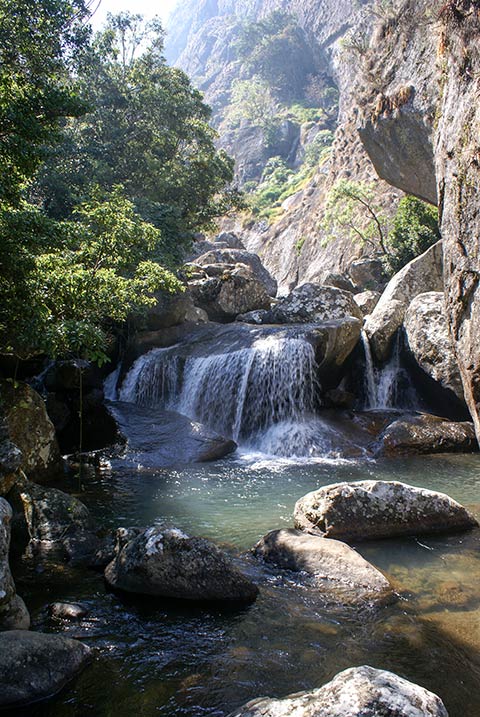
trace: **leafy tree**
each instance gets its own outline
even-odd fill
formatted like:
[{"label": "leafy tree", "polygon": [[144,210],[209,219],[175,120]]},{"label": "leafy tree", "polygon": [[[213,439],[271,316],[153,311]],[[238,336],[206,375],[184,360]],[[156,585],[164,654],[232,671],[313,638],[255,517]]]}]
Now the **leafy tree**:
[{"label": "leafy tree", "polygon": [[84,199],[92,181],[107,189],[121,183],[128,198],[133,201],[140,214],[163,232],[165,261],[178,260],[194,231],[211,228],[213,221],[235,204],[236,194],[227,188],[233,177],[233,161],[215,147],[216,132],[208,125],[210,110],[182,71],[167,66],[163,56],[163,33],[157,21],[146,24],[137,16],[124,13],[119,16],[110,16],[106,31],[97,36],[90,59],[81,76],[94,110],[70,126],[67,140],[46,167],[38,190],[50,215],[59,218],[67,218],[76,204]]},{"label": "leafy tree", "polygon": [[384,262],[389,272],[393,274],[397,272],[410,261],[424,252],[441,238],[438,223],[438,209],[412,196],[406,196],[401,199],[387,241],[388,253],[385,257]]},{"label": "leafy tree", "polygon": [[23,187],[31,178],[45,156],[46,147],[59,140],[61,120],[66,117],[78,116],[85,111],[86,105],[79,95],[71,73],[81,62],[89,32],[83,21],[87,13],[87,4],[82,0],[39,0],[32,4],[31,0],[1,0],[0,5],[0,201],[19,202]]},{"label": "leafy tree", "polygon": [[387,254],[386,238],[388,233],[388,219],[381,205],[378,201],[374,182],[358,182],[342,179],[334,184],[327,197],[323,221],[323,226],[330,238],[341,233],[347,236],[353,241],[358,241],[363,245],[368,244],[376,253]]},{"label": "leafy tree", "polygon": [[267,82],[259,77],[255,76],[248,80],[236,80],[232,83],[231,102],[228,112],[227,119],[231,125],[239,124],[242,120],[246,120],[260,127],[264,133],[265,140],[268,145],[270,137],[274,134],[277,123],[277,104]]}]

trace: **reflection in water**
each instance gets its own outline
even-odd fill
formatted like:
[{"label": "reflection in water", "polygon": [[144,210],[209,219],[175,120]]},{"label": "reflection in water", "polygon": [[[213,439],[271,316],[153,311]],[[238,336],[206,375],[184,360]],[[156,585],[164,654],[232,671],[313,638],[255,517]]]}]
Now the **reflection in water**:
[{"label": "reflection in water", "polygon": [[[35,628],[58,631],[81,638],[99,650],[98,660],[62,695],[49,704],[27,709],[28,717],[125,717],[132,713],[147,717],[223,717],[248,699],[267,694],[277,696],[322,685],[343,668],[364,664],[391,670],[440,694],[451,717],[478,717],[480,713],[480,600],[478,588],[480,576],[480,530],[466,534],[444,537],[398,540],[356,545],[360,553],[390,575],[402,598],[396,605],[361,612],[324,605],[319,595],[296,575],[260,566],[250,557],[246,558],[247,569],[259,583],[261,591],[257,603],[245,610],[231,613],[214,608],[208,610],[162,601],[135,601],[107,592],[100,576],[68,568],[36,574],[33,588],[25,569],[17,584],[33,611]],[[253,464],[245,458],[170,470],[133,472],[117,465],[112,473],[98,476],[85,485],[81,498],[108,526],[169,522],[188,532],[212,538],[238,552],[246,550],[270,529],[291,525],[294,501],[315,487],[336,481],[372,478],[397,479],[450,493],[454,498],[476,509],[480,460],[478,456],[439,456],[398,461],[301,463],[259,461]],[[44,608],[52,599],[78,600],[87,603],[91,614],[79,624],[53,623]]]}]

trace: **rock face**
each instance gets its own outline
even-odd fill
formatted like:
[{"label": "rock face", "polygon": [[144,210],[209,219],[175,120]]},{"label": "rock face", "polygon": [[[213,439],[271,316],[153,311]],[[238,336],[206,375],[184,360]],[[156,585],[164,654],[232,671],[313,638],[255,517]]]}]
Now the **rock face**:
[{"label": "rock face", "polygon": [[277,282],[263,265],[258,255],[244,250],[232,248],[215,248],[198,257],[194,262],[201,266],[212,264],[221,264],[234,265],[241,264],[249,267],[256,278],[264,285],[267,292],[270,296],[275,296],[277,292]]},{"label": "rock face", "polygon": [[298,572],[303,571],[314,576],[319,592],[326,597],[348,604],[359,604],[366,603],[383,604],[396,601],[391,584],[382,573],[364,559],[354,550],[344,543],[306,534],[291,528],[269,532],[254,548],[255,555],[284,569]]},{"label": "rock face", "polygon": [[382,433],[379,437],[379,445],[376,454],[390,456],[420,454],[428,454],[454,452],[465,453],[478,451],[478,447],[473,423],[465,422],[454,422],[426,414],[413,417],[406,417],[393,422]]},{"label": "rock face", "polygon": [[441,386],[454,394],[460,401],[464,402],[463,388],[460,374],[449,332],[446,313],[445,301],[443,292],[429,292],[417,296],[411,303],[406,314],[404,324],[408,347],[419,366],[427,375]]},{"label": "rock face", "polygon": [[296,527],[310,533],[348,541],[386,538],[398,536],[466,530],[478,525],[476,519],[462,506],[445,494],[414,487],[398,482],[371,481],[352,483],[339,483],[326,486],[305,496],[296,503],[294,514]]},{"label": "rock face", "polygon": [[330,682],[321,688],[310,692],[303,692],[281,699],[264,698],[253,701],[231,714],[230,717],[378,717],[436,717],[449,717],[446,709],[439,697],[421,687],[390,672],[375,669],[368,666],[363,666],[346,670],[340,673]]},{"label": "rock face", "polygon": [[98,540],[95,533],[95,525],[86,506],[76,498],[56,489],[46,488],[27,481],[21,481],[13,488],[9,496],[16,512],[17,529],[28,536],[28,547],[37,555],[46,554],[50,557],[62,560],[88,560],[98,547]]},{"label": "rock face", "polygon": [[20,450],[22,454],[21,468],[29,478],[38,481],[43,481],[53,476],[61,470],[62,466],[61,459],[53,425],[48,417],[43,399],[28,384],[18,383],[14,385],[6,381],[0,381],[0,397],[2,410],[4,414],[9,438]]},{"label": "rock face", "polygon": [[283,299],[272,309],[271,314],[273,319],[272,323],[283,323],[287,324],[294,323],[318,323],[352,317],[362,320],[363,316],[351,293],[331,286],[324,286],[311,283],[307,283],[296,288],[287,297]]},{"label": "rock face", "polygon": [[90,649],[82,643],[59,635],[52,635],[14,630],[0,634],[0,709],[17,708],[52,696],[61,690],[89,661],[91,654]]},{"label": "rock face", "polygon": [[230,321],[235,319],[238,314],[242,314],[257,309],[266,309],[270,307],[271,300],[264,285],[246,265],[222,270],[221,276],[200,278],[189,282],[188,287],[195,304],[206,312],[211,321]]},{"label": "rock face", "polygon": [[415,297],[426,292],[441,292],[443,288],[443,263],[442,242],[437,242],[423,254],[410,262],[391,279],[372,313],[365,322],[365,329],[370,341],[373,353],[379,361],[384,361],[388,358],[391,348],[393,337],[402,324],[407,308]]},{"label": "rock face", "polygon": [[28,630],[30,623],[30,619],[29,614],[22,599],[16,595],[15,585],[10,571],[9,562],[9,552],[11,532],[11,525],[12,511],[10,506],[4,498],[0,498],[0,631],[5,630],[23,629]]},{"label": "rock face", "polygon": [[117,534],[116,557],[105,569],[105,578],[112,587],[127,592],[160,597],[199,601],[208,601],[232,603],[251,603],[257,598],[258,590],[235,566],[230,558],[209,541],[199,538],[189,537],[177,529],[163,529],[159,527],[153,527],[146,530],[136,529],[118,529]]}]

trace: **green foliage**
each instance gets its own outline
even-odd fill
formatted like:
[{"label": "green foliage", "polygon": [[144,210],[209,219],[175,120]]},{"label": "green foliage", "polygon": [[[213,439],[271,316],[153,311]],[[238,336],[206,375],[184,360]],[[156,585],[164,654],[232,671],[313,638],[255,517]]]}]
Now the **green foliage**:
[{"label": "green foliage", "polygon": [[87,12],[84,0],[41,0],[32,4],[31,0],[0,0],[0,200],[19,202],[24,185],[29,181],[45,155],[46,146],[60,139],[60,121],[67,116],[79,116],[87,106],[79,96],[77,83],[72,78],[72,70],[79,67],[89,31],[82,22]]},{"label": "green foliage", "polygon": [[358,241],[363,245],[368,244],[376,251],[386,254],[385,238],[388,231],[388,218],[378,200],[375,183],[371,182],[357,182],[343,179],[336,182],[330,191],[327,197],[322,225],[327,234],[327,241],[340,235],[346,236],[353,241]]},{"label": "green foliage", "polygon": [[387,240],[388,253],[383,260],[389,273],[393,274],[397,272],[410,261],[424,252],[441,238],[438,223],[438,209],[412,196],[407,196],[401,199],[395,216],[393,220],[393,225]]}]

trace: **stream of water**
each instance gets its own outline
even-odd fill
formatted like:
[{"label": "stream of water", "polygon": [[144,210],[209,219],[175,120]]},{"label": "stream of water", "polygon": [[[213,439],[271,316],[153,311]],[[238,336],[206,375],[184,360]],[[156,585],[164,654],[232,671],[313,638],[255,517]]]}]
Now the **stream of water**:
[{"label": "stream of water", "polygon": [[[100,574],[67,566],[33,567],[27,564],[16,565],[17,587],[31,611],[34,628],[77,637],[98,650],[96,660],[66,691],[48,703],[14,713],[19,717],[165,717],[224,717],[244,702],[263,695],[280,696],[321,686],[342,669],[363,664],[393,671],[441,695],[451,717],[480,717],[480,529],[461,535],[383,541],[355,546],[361,554],[388,574],[400,596],[399,603],[381,608],[353,608],[329,604],[302,576],[258,564],[248,552],[268,530],[292,526],[295,501],[317,487],[337,481],[371,479],[398,480],[448,493],[480,515],[480,457],[476,455],[439,456],[372,461],[357,453],[354,458],[339,455],[334,446],[347,437],[315,409],[317,389],[314,352],[310,343],[297,336],[249,336],[250,344],[232,342],[230,333],[213,351],[158,350],[139,360],[128,374],[120,391],[121,405],[136,411],[179,410],[237,438],[241,448],[230,457],[214,463],[157,467],[147,460],[116,459],[110,468],[65,488],[77,493],[104,527],[165,524],[214,540],[235,555],[243,553],[244,569],[259,585],[260,594],[254,606],[234,611],[188,605],[173,601],[126,598],[108,591]],[[52,600],[79,601],[87,605],[90,615],[77,624],[57,622],[48,616],[47,606]],[[143,435],[153,423],[146,412],[143,422],[130,421]],[[117,395],[111,378],[111,397]]]}]

